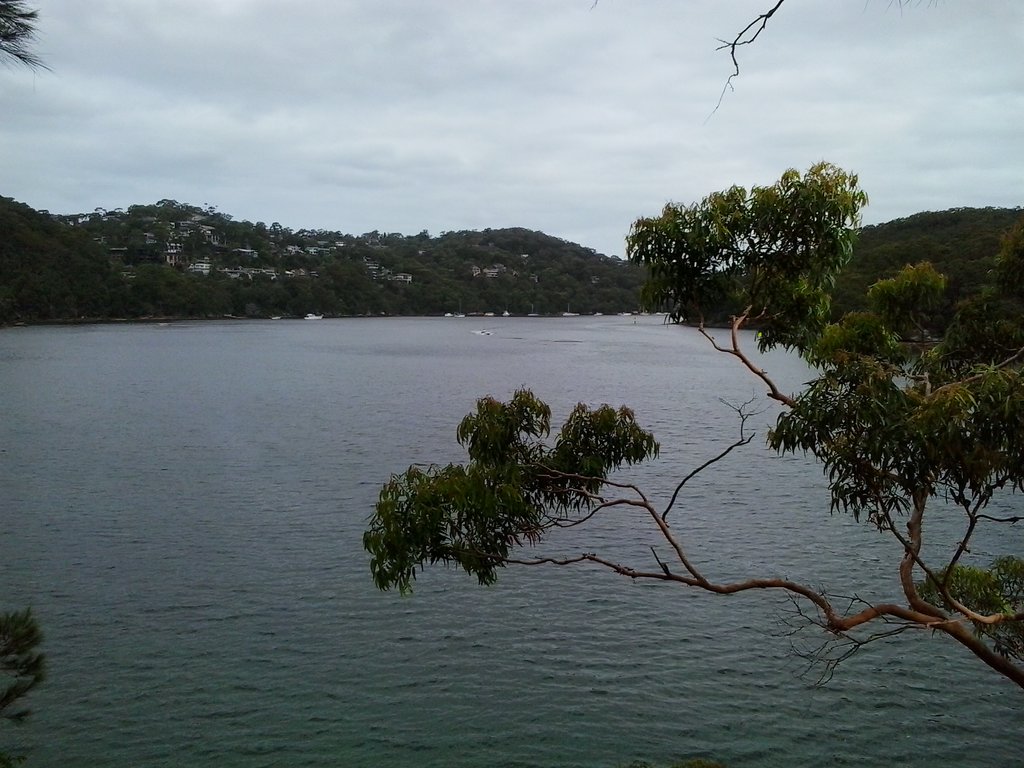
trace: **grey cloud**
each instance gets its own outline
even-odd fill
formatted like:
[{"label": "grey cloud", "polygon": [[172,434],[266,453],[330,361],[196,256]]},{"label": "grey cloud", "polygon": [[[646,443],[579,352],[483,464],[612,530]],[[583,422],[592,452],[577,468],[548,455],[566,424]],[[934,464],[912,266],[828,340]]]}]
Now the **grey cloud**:
[{"label": "grey cloud", "polygon": [[642,4],[617,0],[486,0],[457,4],[446,0],[92,0],[40,0],[42,50],[53,72],[0,71],[5,117],[0,123],[0,193],[61,213],[165,199],[212,204],[237,217],[300,226],[413,232],[517,225],[541,229],[617,255],[633,218],[655,212],[668,200],[688,202],[729,184],[770,183],[785,169],[828,159],[859,172],[871,198],[868,221],[958,205],[1021,205],[1024,161],[1015,129],[1024,122],[1024,70],[1008,64],[1024,45],[1024,6],[1012,0],[969,7],[957,3],[915,4],[900,12],[887,2],[787,3],[757,44],[743,51],[743,74],[712,116],[730,67],[714,40],[738,29],[767,5],[763,1],[653,0]]}]

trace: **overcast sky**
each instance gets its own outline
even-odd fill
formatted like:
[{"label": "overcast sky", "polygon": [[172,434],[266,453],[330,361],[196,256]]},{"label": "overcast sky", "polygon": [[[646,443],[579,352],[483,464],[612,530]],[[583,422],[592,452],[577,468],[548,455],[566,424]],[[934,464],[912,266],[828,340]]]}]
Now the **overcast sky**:
[{"label": "overcast sky", "polygon": [[864,219],[871,224],[919,212],[959,206],[1024,206],[1024,0],[933,0],[900,4],[886,0],[787,0],[756,43],[742,51],[741,76],[713,114],[732,64],[716,40],[732,36],[773,0],[460,0],[34,0],[40,12],[38,49],[51,71],[0,65],[0,194],[59,214],[172,200],[216,208],[238,219],[359,234],[373,230],[408,233],[520,226],[540,230],[618,256],[632,220],[658,212],[666,201],[691,202],[727,185],[771,184],[784,170],[826,159],[859,174],[871,202]]}]

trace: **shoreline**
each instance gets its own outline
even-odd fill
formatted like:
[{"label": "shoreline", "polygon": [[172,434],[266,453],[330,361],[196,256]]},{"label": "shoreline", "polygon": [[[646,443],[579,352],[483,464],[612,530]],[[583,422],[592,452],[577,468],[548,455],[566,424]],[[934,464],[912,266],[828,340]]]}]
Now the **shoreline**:
[{"label": "shoreline", "polygon": [[[172,316],[147,316],[135,318],[114,318],[110,317],[90,318],[69,318],[21,321],[10,323],[0,323],[0,329],[43,326],[113,325],[126,324],[154,324],[175,322],[251,321],[296,321],[307,320],[302,316],[294,315],[249,317],[233,315],[203,316]],[[561,313],[545,314],[512,314],[508,316],[468,313],[463,317],[450,317],[440,314],[386,314],[324,315],[322,319],[422,318],[433,318],[454,320],[469,319],[504,320],[514,318],[546,319],[559,318],[567,319]],[[571,316],[584,318],[605,317],[661,317],[664,313],[631,312],[625,315],[619,313],[611,314],[582,314]]]}]

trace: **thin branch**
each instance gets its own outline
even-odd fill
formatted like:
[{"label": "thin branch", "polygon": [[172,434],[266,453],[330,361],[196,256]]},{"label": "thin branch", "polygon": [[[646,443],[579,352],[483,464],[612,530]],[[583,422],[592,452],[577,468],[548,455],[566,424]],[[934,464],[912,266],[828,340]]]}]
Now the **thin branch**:
[{"label": "thin branch", "polygon": [[560,566],[587,561],[588,557],[587,553],[579,556],[564,558],[545,557],[524,559],[520,558],[506,558],[501,561],[506,564],[531,566],[547,564]]},{"label": "thin branch", "polygon": [[1024,516],[996,517],[985,514],[980,514],[977,516],[979,520],[985,520],[998,523],[1006,523],[1015,524],[1024,520]]},{"label": "thin branch", "polygon": [[640,488],[634,484],[630,483],[617,482],[607,478],[597,478],[593,476],[580,474],[563,472],[541,464],[534,464],[533,466],[549,474],[541,476],[550,479],[565,479],[576,480],[586,482],[598,480],[605,486],[631,491],[635,493],[643,502],[647,502],[647,498]]},{"label": "thin branch", "polygon": [[984,376],[993,371],[997,371],[1010,366],[1016,362],[1024,360],[1024,347],[1020,347],[1014,354],[987,370],[958,381],[953,381],[943,385],[934,390],[931,394],[936,395],[944,390],[957,386],[962,386],[982,379]]},{"label": "thin branch", "polygon": [[733,89],[732,80],[740,75],[740,68],[737,55],[737,51],[740,46],[749,45],[756,41],[765,28],[769,20],[782,6],[785,0],[777,0],[774,6],[769,10],[759,15],[745,27],[730,41],[719,39],[722,44],[715,50],[727,50],[733,63],[733,71],[726,80],[717,103],[711,114],[715,114],[721,105],[727,90]]},{"label": "thin branch", "polygon": [[668,576],[671,575],[670,572],[669,566],[660,559],[653,545],[650,547],[652,554],[664,573]]},{"label": "thin branch", "polygon": [[945,573],[941,583],[941,590],[944,597],[954,569],[964,553],[968,550],[971,539],[979,521],[978,515],[986,500],[982,497],[977,499],[972,510],[965,498],[961,505],[964,509],[968,517],[968,525],[964,535],[945,569]]},{"label": "thin branch", "polygon": [[920,628],[913,624],[903,624],[893,629],[883,632],[874,633],[864,638],[859,638],[848,634],[834,635],[828,638],[816,648],[809,652],[802,652],[794,648],[796,654],[808,662],[807,671],[811,670],[815,664],[823,664],[823,669],[817,680],[815,685],[824,685],[830,681],[839,665],[848,660],[865,646],[877,641],[898,635],[908,630]]},{"label": "thin branch", "polygon": [[731,348],[720,346],[714,338],[706,330],[702,322],[697,329],[712,345],[718,351],[737,357],[745,367],[766,384],[769,388],[768,397],[792,408],[796,405],[795,399],[781,392],[777,386],[768,376],[766,371],[756,366],[744,352],[740,349],[738,333],[748,318],[752,307],[748,307],[742,314],[734,318],[731,329]]},{"label": "thin branch", "polygon": [[[642,502],[629,499],[613,499],[615,500],[604,501],[590,510],[586,514],[579,518],[549,517],[550,523],[550,527],[556,527],[565,529],[578,526],[588,521],[597,514],[601,510],[616,506],[645,506]],[[586,492],[579,491],[581,494]]]},{"label": "thin branch", "polygon": [[[681,545],[667,525],[649,503],[622,499],[623,503],[646,509],[687,570],[686,574],[673,572],[652,547],[652,552],[660,570],[647,571],[612,561],[595,553],[586,553],[570,557],[494,558],[503,564],[563,566],[589,562],[603,567],[634,580],[650,580],[675,583],[700,589],[715,594],[725,595],[754,590],[779,590],[787,594],[797,607],[800,615],[807,615],[799,606],[796,598],[802,598],[813,604],[821,613],[810,622],[830,633],[847,647],[843,652],[826,660],[826,679],[836,665],[865,644],[913,628],[941,631],[964,645],[986,664],[1024,688],[1024,671],[992,649],[977,637],[969,622],[974,621],[990,624],[1024,620],[1024,612],[1013,615],[999,614],[988,617],[936,615],[937,609],[924,601],[913,592],[909,599],[926,607],[926,611],[891,603],[870,604],[857,597],[850,598],[849,610],[857,602],[865,606],[857,613],[840,615],[824,592],[781,578],[754,578],[723,584],[711,582],[686,558]],[[899,622],[897,629],[871,634],[867,638],[855,637],[848,633],[877,620],[886,623]],[[901,569],[901,577],[907,562],[912,570],[915,559],[905,554]],[[908,542],[910,549],[921,540],[919,534],[912,533]],[[482,552],[475,552],[479,556],[492,557]],[[828,641],[821,648],[830,648]]]},{"label": "thin branch", "polygon": [[[868,642],[897,634],[908,629],[941,630],[959,639],[958,632],[966,631],[964,623],[975,620],[968,617],[940,618],[928,615],[892,603],[868,604],[859,613],[843,616],[836,614],[825,594],[786,579],[768,578],[756,578],[725,584],[715,584],[701,577],[687,576],[673,572],[654,552],[661,571],[645,571],[614,562],[594,553],[585,553],[571,557],[505,558],[495,558],[505,564],[528,566],[549,565],[563,566],[587,562],[596,564],[634,580],[668,581],[702,589],[715,594],[725,595],[754,590],[780,590],[786,592],[800,616],[805,617],[812,624],[832,633],[863,645]],[[863,639],[852,638],[849,632],[874,620],[880,620],[887,623],[897,620],[901,622],[897,629],[872,634]],[[1013,615],[1001,614],[979,617],[985,624],[1024,621],[1024,611]],[[815,618],[805,613],[797,600],[798,596],[803,597],[820,609],[824,618]],[[489,557],[494,557],[475,550],[463,550],[474,554]],[[1007,676],[1016,681],[1022,675],[1018,669],[1017,674]],[[977,653],[985,661],[987,657]]]},{"label": "thin branch", "polygon": [[668,514],[674,505],[680,492],[688,481],[711,465],[723,459],[736,448],[749,444],[756,434],[745,435],[745,424],[750,417],[757,414],[745,410],[746,406],[752,404],[753,400],[749,400],[737,407],[732,405],[720,398],[720,401],[736,411],[740,417],[740,435],[739,439],[727,447],[716,456],[706,461],[688,474],[679,482],[674,491],[668,504],[661,515],[662,521],[666,520]]},{"label": "thin branch", "polygon": [[806,599],[820,609],[825,618],[821,626],[834,633],[843,633],[876,619],[890,617],[929,629],[940,629],[945,625],[955,623],[890,603],[874,604],[852,616],[839,616],[825,595],[804,585],[781,578],[754,578],[732,583],[718,584],[709,581],[701,576],[685,575],[665,570],[653,571],[645,571],[611,561],[594,553],[588,553],[576,557],[559,560],[548,558],[537,559],[530,564],[550,563],[560,565],[584,561],[601,565],[616,573],[635,580],[667,581],[700,588],[715,594],[726,595],[755,590],[780,590]]}]

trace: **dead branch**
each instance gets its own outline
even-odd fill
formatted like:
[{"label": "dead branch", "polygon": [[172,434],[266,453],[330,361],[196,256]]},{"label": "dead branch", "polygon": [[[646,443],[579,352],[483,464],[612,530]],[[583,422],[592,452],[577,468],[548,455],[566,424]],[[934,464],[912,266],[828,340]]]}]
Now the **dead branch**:
[{"label": "dead branch", "polygon": [[745,426],[748,419],[760,412],[751,412],[746,410],[747,406],[752,405],[753,399],[747,401],[739,406],[735,406],[720,398],[721,402],[736,411],[740,417],[740,436],[736,441],[728,446],[716,456],[706,461],[686,475],[677,485],[667,506],[661,514],[661,519],[665,521],[669,512],[674,505],[680,492],[687,482],[710,466],[725,458],[728,454],[736,448],[749,444],[755,435],[745,435]]},{"label": "dead branch", "polygon": [[733,71],[727,79],[712,114],[716,112],[721,105],[728,90],[733,89],[732,81],[740,75],[740,68],[737,54],[739,47],[752,44],[765,29],[769,20],[781,7],[786,0],[778,0],[771,9],[759,15],[747,25],[730,41],[719,39],[721,45],[715,50],[728,50],[733,66]]}]

